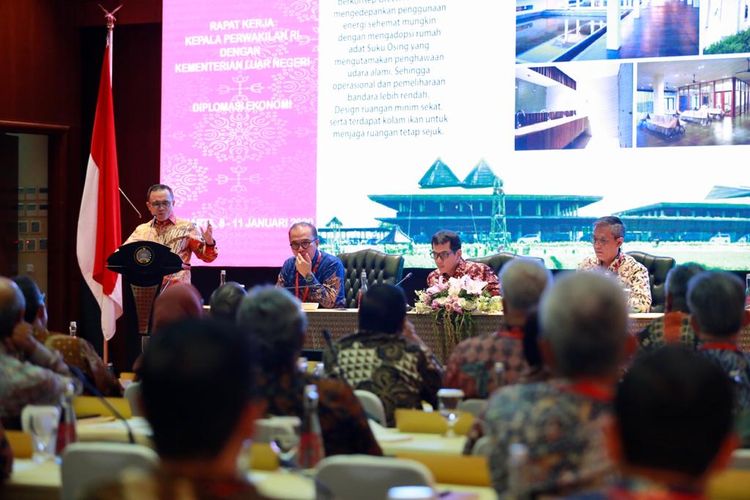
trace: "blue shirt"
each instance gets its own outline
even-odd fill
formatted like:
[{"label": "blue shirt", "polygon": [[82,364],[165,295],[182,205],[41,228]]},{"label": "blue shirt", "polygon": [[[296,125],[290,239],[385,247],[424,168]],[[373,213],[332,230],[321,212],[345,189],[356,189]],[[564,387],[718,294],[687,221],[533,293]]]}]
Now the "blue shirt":
[{"label": "blue shirt", "polygon": [[295,263],[297,258],[291,257],[284,262],[277,280],[277,286],[283,287],[287,289],[303,302],[318,302],[322,308],[332,308],[345,307],[344,281],[345,273],[344,266],[338,257],[317,250],[312,260],[312,272],[313,278],[311,282],[307,282],[303,276],[297,272]]}]

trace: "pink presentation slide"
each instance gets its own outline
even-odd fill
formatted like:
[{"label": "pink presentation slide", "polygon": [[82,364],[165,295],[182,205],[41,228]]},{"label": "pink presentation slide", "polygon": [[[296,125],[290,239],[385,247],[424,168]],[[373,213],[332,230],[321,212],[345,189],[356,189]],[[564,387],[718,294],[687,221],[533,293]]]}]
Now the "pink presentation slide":
[{"label": "pink presentation slide", "polygon": [[162,120],[161,181],[174,189],[176,201],[175,215],[203,224],[210,219],[220,250],[219,266],[279,266],[289,254],[287,230],[291,223],[301,220],[315,221],[316,181],[318,26],[317,1],[293,2],[260,1],[218,2],[165,0],[163,4]]}]

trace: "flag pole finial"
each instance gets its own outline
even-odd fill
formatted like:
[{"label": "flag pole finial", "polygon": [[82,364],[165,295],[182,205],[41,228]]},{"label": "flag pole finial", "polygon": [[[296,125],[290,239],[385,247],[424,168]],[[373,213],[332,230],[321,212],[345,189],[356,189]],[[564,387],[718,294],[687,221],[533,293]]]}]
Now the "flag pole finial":
[{"label": "flag pole finial", "polygon": [[112,32],[116,19],[114,15],[116,13],[122,8],[122,4],[117,7],[113,11],[108,11],[100,4],[98,4],[104,13],[108,31]]}]

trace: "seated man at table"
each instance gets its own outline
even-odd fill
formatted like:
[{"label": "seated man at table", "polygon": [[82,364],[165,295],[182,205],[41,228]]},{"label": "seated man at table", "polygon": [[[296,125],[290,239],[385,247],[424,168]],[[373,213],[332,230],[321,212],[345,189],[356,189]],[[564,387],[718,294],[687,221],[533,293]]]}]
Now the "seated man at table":
[{"label": "seated man at table", "polygon": [[395,426],[395,408],[421,408],[421,401],[425,401],[437,408],[437,392],[441,386],[442,368],[435,356],[417,335],[411,322],[406,319],[406,298],[402,289],[394,285],[380,284],[371,287],[362,298],[358,314],[359,328],[357,332],[339,339],[334,346],[335,351],[325,350],[324,358],[326,370],[330,375],[339,377],[356,389],[367,390],[377,395],[383,403],[388,426]]},{"label": "seated man at table", "polygon": [[326,253],[318,249],[318,236],[316,226],[306,222],[299,222],[292,225],[289,230],[289,241],[293,256],[285,261],[278,276],[277,285],[291,291],[300,301],[317,303],[324,308],[345,308],[344,280],[345,272],[343,264],[338,257]]},{"label": "seated man at table", "polygon": [[268,286],[254,287],[240,304],[237,319],[239,327],[255,340],[259,347],[262,372],[261,376],[260,391],[268,404],[266,414],[274,416],[296,416],[302,418],[304,414],[304,389],[307,384],[317,384],[319,397],[318,411],[326,456],[341,454],[359,454],[382,455],[382,452],[369,427],[363,408],[349,386],[341,381],[329,379],[316,380],[307,374],[301,374],[298,369],[297,361],[301,352],[307,325],[307,320],[299,301],[286,290]]},{"label": "seated man at table", "polygon": [[50,351],[34,338],[31,325],[23,321],[25,309],[25,300],[21,291],[13,281],[4,277],[0,277],[0,418],[9,425],[20,428],[19,418],[23,407],[29,404],[59,404],[61,398],[71,381],[69,370],[59,354]]},{"label": "seated man at table", "polygon": [[462,246],[460,238],[454,231],[442,230],[437,232],[432,236],[431,243],[432,249],[431,254],[438,268],[427,275],[427,287],[435,285],[442,281],[446,282],[451,278],[460,278],[465,275],[474,280],[479,280],[488,283],[483,290],[494,296],[500,295],[498,279],[496,275],[490,267],[481,263],[465,261],[462,257]]},{"label": "seated man at table", "polygon": [[[600,273],[583,272],[569,274],[557,280],[543,297],[540,308],[542,347],[546,363],[552,371],[553,378],[545,382],[502,387],[491,397],[485,417],[485,434],[491,437],[490,470],[494,487],[498,493],[522,497],[545,493],[565,494],[597,485],[606,480],[612,470],[604,449],[602,426],[610,411],[614,385],[618,378],[620,365],[626,358],[629,337],[627,332],[628,316],[625,296],[616,280]],[[509,447],[516,444],[525,445],[528,455],[524,470],[527,482],[514,486],[520,491],[511,491],[513,471],[509,457]]]},{"label": "seated man at table", "polygon": [[615,216],[607,216],[597,219],[594,223],[593,246],[595,255],[584,259],[578,266],[578,270],[603,270],[616,276],[621,283],[622,287],[629,291],[628,304],[631,312],[638,313],[645,313],[650,311],[652,301],[648,269],[628,254],[622,252],[621,247],[624,241],[625,227],[621,219]]},{"label": "seated man at table", "polygon": [[[459,343],[453,350],[447,363],[443,386],[459,388],[463,391],[466,398],[486,398],[501,385],[510,385],[518,382],[520,376],[527,368],[523,350],[523,330],[530,314],[536,310],[542,294],[552,280],[550,272],[538,261],[530,259],[516,258],[505,265],[500,274],[500,282],[502,287],[503,323],[499,331],[493,334],[471,337]],[[500,361],[504,368],[502,380],[496,380],[494,365]]]},{"label": "seated man at table", "polygon": [[257,393],[257,361],[256,348],[248,337],[233,326],[207,319],[190,319],[168,325],[152,338],[144,355],[141,371],[142,407],[153,432],[153,443],[161,461],[160,466],[152,473],[124,470],[117,482],[99,488],[87,498],[107,500],[146,498],[166,500],[180,498],[209,499],[229,498],[236,499],[256,499],[261,497],[242,471],[238,469],[238,457],[253,434],[255,421],[263,412],[265,405]]},{"label": "seated man at table", "polygon": [[699,348],[700,353],[717,364],[734,383],[736,394],[736,411],[744,413],[750,411],[750,357],[739,349],[737,342],[745,320],[744,299],[745,301],[743,282],[733,274],[726,272],[704,272],[692,278],[688,284],[688,304],[690,308],[692,325],[700,341]]},{"label": "seated man at table", "polygon": [[690,279],[704,270],[702,266],[695,264],[687,264],[673,267],[668,273],[665,283],[665,314],[654,320],[643,330],[638,335],[641,352],[654,350],[665,345],[679,343],[694,349],[698,340],[690,323],[690,312],[687,302],[687,287]]},{"label": "seated man at table", "polygon": [[[708,479],[715,473],[727,467],[738,441],[732,430],[733,387],[730,381],[719,368],[692,351],[680,346],[668,346],[638,358],[617,388],[614,403],[614,420],[607,425],[606,433],[609,452],[622,477],[601,494],[601,498],[632,499],[670,499],[705,498]],[[600,498],[593,494],[586,498]]]},{"label": "seated man at table", "polygon": [[47,326],[48,319],[44,296],[36,284],[29,276],[17,276],[12,278],[24,295],[26,306],[24,320],[32,326],[34,337],[49,349],[60,353],[67,365],[78,368],[97,390],[106,396],[122,396],[122,389],[118,381],[110,372],[91,344],[85,339],[64,334],[48,331]]}]

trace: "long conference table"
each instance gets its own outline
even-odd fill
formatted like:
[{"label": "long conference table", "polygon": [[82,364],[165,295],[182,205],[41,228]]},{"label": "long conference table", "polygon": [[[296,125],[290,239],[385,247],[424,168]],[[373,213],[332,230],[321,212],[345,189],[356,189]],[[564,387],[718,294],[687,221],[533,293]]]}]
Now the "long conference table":
[{"label": "long conference table", "polygon": [[[357,309],[317,309],[307,311],[308,328],[304,344],[304,349],[321,350],[325,348],[325,342],[322,332],[328,330],[334,340],[355,332],[358,326]],[[414,324],[417,334],[431,349],[442,362],[446,361],[453,347],[447,343],[445,334],[440,327],[436,328],[433,316],[429,314],[420,314],[409,312],[406,317]],[[499,314],[473,314],[474,330],[472,335],[478,335],[495,332],[499,329],[503,315]],[[639,332],[655,319],[661,317],[663,313],[638,313],[630,315],[629,333],[633,335]],[[750,325],[746,325],[742,330],[739,341],[740,347],[744,352],[750,352]]]}]

